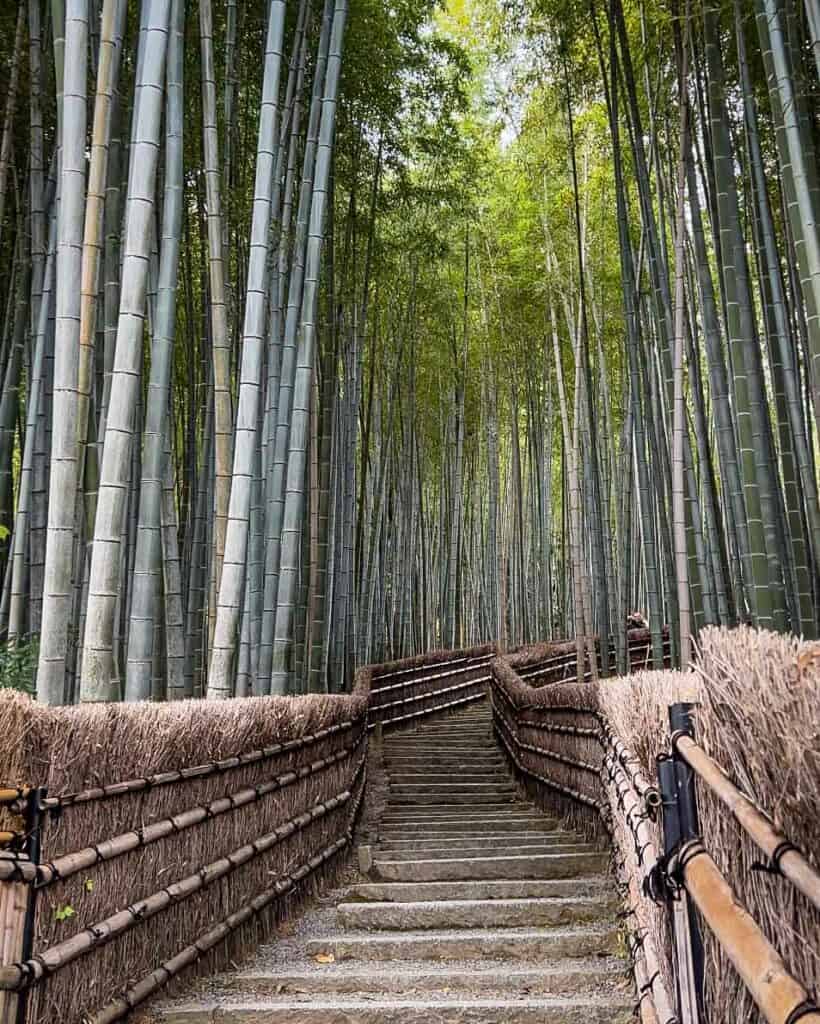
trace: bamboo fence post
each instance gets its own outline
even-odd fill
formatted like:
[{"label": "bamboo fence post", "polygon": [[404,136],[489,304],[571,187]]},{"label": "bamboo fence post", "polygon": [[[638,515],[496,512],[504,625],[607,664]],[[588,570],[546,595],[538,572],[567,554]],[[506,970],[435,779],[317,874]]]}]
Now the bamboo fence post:
[{"label": "bamboo fence post", "polygon": [[[0,933],[2,944],[2,963],[7,964],[22,960],[24,953],[26,923],[31,892],[31,886],[21,882],[2,882],[0,886]],[[17,1024],[19,1004],[23,997],[21,993],[10,991],[0,991],[0,1024]]]}]

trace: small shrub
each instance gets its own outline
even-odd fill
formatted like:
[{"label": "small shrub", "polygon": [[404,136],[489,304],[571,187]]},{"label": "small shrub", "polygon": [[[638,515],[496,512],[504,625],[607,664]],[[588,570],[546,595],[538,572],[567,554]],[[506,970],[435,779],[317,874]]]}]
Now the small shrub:
[{"label": "small shrub", "polygon": [[15,689],[33,696],[35,692],[35,676],[38,658],[39,643],[36,637],[13,644],[7,644],[0,646],[0,689]]}]

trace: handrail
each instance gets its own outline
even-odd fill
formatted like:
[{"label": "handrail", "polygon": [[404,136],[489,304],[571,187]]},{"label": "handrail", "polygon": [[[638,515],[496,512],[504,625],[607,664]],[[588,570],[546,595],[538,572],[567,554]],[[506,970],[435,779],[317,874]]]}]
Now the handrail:
[{"label": "handrail", "polygon": [[[597,705],[596,691],[588,687],[592,707],[580,707],[588,698],[569,697],[569,691],[555,692],[541,705],[526,696],[531,687],[508,660],[500,656],[493,668],[494,717],[497,736],[518,772],[569,798],[573,804],[596,808],[605,827],[616,836],[622,855],[633,847],[638,866],[629,867],[631,899],[640,899],[640,893],[671,910],[678,969],[688,963],[686,989],[693,997],[678,1004],[682,1019],[701,1022],[702,956],[696,920],[686,909],[688,896],[727,959],[733,965],[768,1024],[820,1024],[820,1010],[811,1000],[808,990],[788,969],[760,926],[737,900],[730,883],[702,844],[697,818],[693,778],[697,775],[784,878],[788,878],[816,909],[820,909],[820,874],[807,859],[729,779],[722,767],[693,740],[687,704],[670,706],[671,745],[675,756],[659,760],[660,792],[637,759],[616,734]],[[605,750],[600,779],[604,798],[596,800],[582,783],[583,794],[553,778],[541,776],[518,756],[525,752],[581,770],[589,766],[576,760],[579,742],[597,739]],[[559,751],[524,743],[518,736],[521,727],[577,738]],[[663,847],[658,846],[650,820],[663,807]],[[636,960],[636,980],[642,999],[652,987],[638,969]],[[598,730],[578,727],[586,715],[599,723]],[[568,712],[575,715],[575,723],[562,718]],[[635,948],[649,937],[642,933]]]},{"label": "handrail", "polygon": [[783,833],[779,832],[752,801],[747,797],[730,781],[722,767],[689,736],[683,733],[678,733],[672,736],[672,745],[702,780],[730,811],[738,823],[762,851],[770,858],[773,868],[793,883],[814,906],[820,910],[820,876],[804,856]]},{"label": "handrail", "polygon": [[799,1019],[802,1024],[820,1024],[820,1010],[810,1002],[808,992],[788,971],[782,959],[749,913],[742,907],[724,876],[698,839],[680,848],[670,867],[670,872],[681,876],[690,895],[724,951],[729,958],[769,1024],[792,1024]]}]

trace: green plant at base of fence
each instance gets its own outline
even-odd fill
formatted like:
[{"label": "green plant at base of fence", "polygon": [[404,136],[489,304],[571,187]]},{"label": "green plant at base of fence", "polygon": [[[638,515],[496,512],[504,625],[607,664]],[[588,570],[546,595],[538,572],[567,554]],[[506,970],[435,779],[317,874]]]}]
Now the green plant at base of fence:
[{"label": "green plant at base of fence", "polygon": [[39,652],[39,637],[32,637],[24,641],[12,644],[6,644],[0,647],[0,689],[14,689],[33,696],[35,692],[35,675]]}]

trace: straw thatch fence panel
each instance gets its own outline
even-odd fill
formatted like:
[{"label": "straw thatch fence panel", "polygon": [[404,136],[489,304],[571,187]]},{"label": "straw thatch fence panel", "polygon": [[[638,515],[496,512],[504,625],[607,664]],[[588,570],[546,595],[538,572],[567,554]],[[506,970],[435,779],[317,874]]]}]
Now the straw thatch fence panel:
[{"label": "straw thatch fence panel", "polygon": [[[527,646],[509,653],[507,659],[520,677],[533,687],[549,686],[558,683],[577,681],[576,657],[577,649],[575,641],[562,641]],[[627,647],[629,654],[629,671],[633,673],[648,669],[652,662],[651,634],[647,628],[633,628],[627,632]],[[664,662],[667,667],[671,664],[670,631],[665,627],[663,634]],[[614,640],[609,638],[609,665],[615,666],[616,652]],[[594,637],[599,673],[601,668],[600,637]],[[587,664],[584,674],[585,681],[591,681],[591,673]]]},{"label": "straw thatch fence panel", "polygon": [[[655,1018],[663,1021],[674,987],[672,941],[666,908],[646,898],[642,886],[662,848],[659,822],[647,813],[647,799],[657,784],[656,758],[670,751],[669,706],[683,701],[696,703],[696,740],[724,769],[728,777],[817,868],[820,844],[820,646],[743,627],[734,631],[707,629],[702,633],[696,673],[646,672],[593,684],[543,684],[543,678],[523,679],[515,669],[537,662],[537,652],[498,658],[492,663],[495,728],[521,785],[547,809],[594,833],[610,832],[614,867],[623,894],[642,1010],[652,1001]],[[790,974],[815,996],[820,985],[820,911],[786,879],[763,868],[761,851],[708,786],[697,782],[702,840],[726,880],[785,962]],[[762,1015],[709,928],[704,925],[707,1009],[711,1020],[763,1022]],[[580,765],[603,766],[598,778]],[[662,981],[651,984],[655,967]]]},{"label": "straw thatch fence panel", "polygon": [[370,716],[371,726],[380,723],[385,729],[411,725],[430,714],[453,710],[484,699],[490,678],[489,664],[496,651],[495,645],[484,645],[460,650],[438,650],[399,661],[369,666],[371,685]]},{"label": "straw thatch fence panel", "polygon": [[[0,978],[6,984],[17,969],[24,986],[31,978],[28,1022],[79,1021],[100,1011],[198,941],[223,921],[221,942],[205,941],[187,957],[208,971],[247,950],[319,882],[342,866],[364,790],[369,674],[361,673],[352,696],[244,699],[232,701],[46,708],[18,695],[0,695],[0,727],[6,743],[8,782],[16,786],[47,786],[33,944],[34,959],[15,969],[4,955]],[[120,1019],[115,1008],[99,1019]],[[279,879],[282,894],[268,892]]]},{"label": "straw thatch fence panel", "polygon": [[[785,833],[816,869],[820,869],[820,645],[745,627],[730,631],[710,627],[700,635],[697,671],[701,681],[702,704],[696,715],[698,743],[719,762],[735,785],[770,817],[776,828]],[[820,999],[820,912],[786,878],[761,870],[767,859],[705,785],[698,786],[701,824],[707,847],[727,880],[785,961],[789,971]],[[707,935],[707,957],[718,968],[707,975],[707,995],[715,1019],[761,1021],[747,991],[712,938]]]},{"label": "straw thatch fence panel", "polygon": [[[493,645],[461,651],[433,652],[413,659],[359,669],[352,695],[46,708],[18,694],[0,694],[0,726],[6,742],[0,806],[0,830],[23,830],[22,814],[32,809],[34,786],[45,793],[40,820],[41,849],[34,865],[12,850],[0,851],[0,916],[11,911],[10,899],[19,895],[15,939],[0,951],[0,1012],[11,1017],[18,991],[25,994],[27,1023],[88,1020],[94,1024],[117,1020],[188,967],[209,972],[243,955],[342,866],[364,798],[368,727],[411,725],[428,714],[445,713],[485,697]],[[30,951],[23,959],[20,911],[37,883]]]}]

